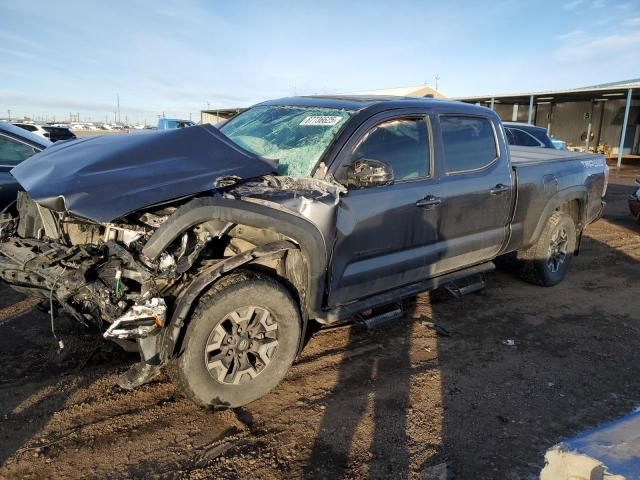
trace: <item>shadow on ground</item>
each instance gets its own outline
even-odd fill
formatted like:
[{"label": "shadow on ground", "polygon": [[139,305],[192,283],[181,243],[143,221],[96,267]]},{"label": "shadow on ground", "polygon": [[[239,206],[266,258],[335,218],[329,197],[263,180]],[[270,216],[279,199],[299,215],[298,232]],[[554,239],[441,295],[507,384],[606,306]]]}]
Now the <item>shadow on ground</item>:
[{"label": "shadow on ground", "polygon": [[[456,478],[525,478],[538,475],[546,448],[589,427],[620,416],[640,403],[640,383],[637,379],[640,337],[640,229],[628,215],[626,203],[631,177],[618,184],[611,184],[606,218],[588,228],[580,256],[575,259],[567,279],[559,286],[547,289],[526,284],[504,270],[487,275],[489,288],[458,300],[439,290],[407,303],[407,317],[370,332],[359,327],[341,328],[316,334],[283,383],[269,395],[236,412],[208,412],[195,407],[179,394],[168,376],[130,393],[115,387],[115,376],[136,360],[66,319],[58,329],[68,348],[60,355],[50,335],[48,318],[22,297],[0,286],[0,461],[0,475],[64,478],[86,477],[241,478],[439,478],[445,463]],[[40,453],[34,449],[42,437],[51,444]]]}]

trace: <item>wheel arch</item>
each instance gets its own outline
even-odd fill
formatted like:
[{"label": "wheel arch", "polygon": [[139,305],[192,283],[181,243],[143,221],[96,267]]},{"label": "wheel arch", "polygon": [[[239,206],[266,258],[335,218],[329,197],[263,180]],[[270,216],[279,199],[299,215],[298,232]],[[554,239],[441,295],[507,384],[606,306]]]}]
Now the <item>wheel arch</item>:
[{"label": "wheel arch", "polygon": [[[587,199],[587,192],[585,187],[572,187],[560,191],[550,198],[545,207],[537,222],[536,227],[531,238],[526,243],[526,247],[535,244],[539,238],[548,220],[555,211],[562,211],[569,214],[573,218],[576,225],[576,230],[578,238],[580,238],[584,227],[584,216],[586,211]],[[577,249],[579,244],[578,240]]]},{"label": "wheel arch", "polygon": [[[241,267],[259,270],[271,276],[290,290],[297,300],[302,322],[301,328],[305,333],[308,319],[315,317],[322,307],[327,257],[324,238],[316,226],[304,218],[287,212],[257,204],[228,199],[207,197],[194,199],[177,210],[159,227],[142,249],[142,254],[150,260],[155,260],[178,238],[185,232],[199,225],[206,225],[208,230],[215,235],[215,231],[224,232],[228,224],[264,233],[265,243],[226,258],[196,275],[176,298],[170,319],[164,329],[160,350],[160,357],[163,362],[174,356],[195,302],[208,288],[222,277]],[[267,269],[262,262],[277,259],[278,269]]]}]

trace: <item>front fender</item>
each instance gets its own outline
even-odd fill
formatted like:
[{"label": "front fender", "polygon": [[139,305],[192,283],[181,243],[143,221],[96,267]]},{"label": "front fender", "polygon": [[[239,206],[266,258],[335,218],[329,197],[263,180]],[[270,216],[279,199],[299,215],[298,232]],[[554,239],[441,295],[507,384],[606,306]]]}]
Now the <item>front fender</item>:
[{"label": "front fender", "polygon": [[308,268],[307,285],[307,305],[300,305],[304,316],[312,317],[318,316],[323,304],[328,253],[325,240],[319,229],[310,221],[297,215],[258,204],[219,197],[205,197],[194,199],[179,208],[160,226],[143,247],[142,254],[154,261],[177,238],[188,229],[208,221],[220,221],[222,226],[228,223],[240,224],[272,231],[283,235],[293,240],[298,244]]},{"label": "front fender", "polygon": [[161,361],[165,362],[173,356],[186,320],[199,296],[211,285],[223,275],[232,271],[257,259],[280,254],[288,250],[297,250],[299,246],[285,240],[262,245],[221,261],[203,272],[192,280],[186,289],[177,297],[171,318],[165,328],[161,343],[160,354]]}]

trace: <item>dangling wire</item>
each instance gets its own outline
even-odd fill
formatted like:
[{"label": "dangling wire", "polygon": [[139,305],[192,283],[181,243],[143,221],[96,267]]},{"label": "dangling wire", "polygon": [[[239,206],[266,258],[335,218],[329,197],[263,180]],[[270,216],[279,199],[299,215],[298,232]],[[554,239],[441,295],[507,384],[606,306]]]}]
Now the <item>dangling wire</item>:
[{"label": "dangling wire", "polygon": [[57,337],[55,330],[54,320],[53,299],[53,294],[58,282],[64,274],[66,270],[67,266],[64,266],[62,271],[53,284],[50,290],[49,301],[50,306],[50,310],[51,328],[54,339],[58,342],[59,350],[64,349],[64,344],[62,340]]}]

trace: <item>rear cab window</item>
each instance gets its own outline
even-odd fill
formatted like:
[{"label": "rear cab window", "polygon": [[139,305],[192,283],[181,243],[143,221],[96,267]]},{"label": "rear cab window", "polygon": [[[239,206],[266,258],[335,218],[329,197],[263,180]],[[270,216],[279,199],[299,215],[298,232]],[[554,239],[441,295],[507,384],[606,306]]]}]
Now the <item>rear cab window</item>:
[{"label": "rear cab window", "polygon": [[483,169],[496,161],[498,157],[498,151],[494,126],[488,118],[478,116],[458,115],[452,115],[446,114],[439,117],[444,154],[444,170],[446,174],[454,174],[468,172]]}]

